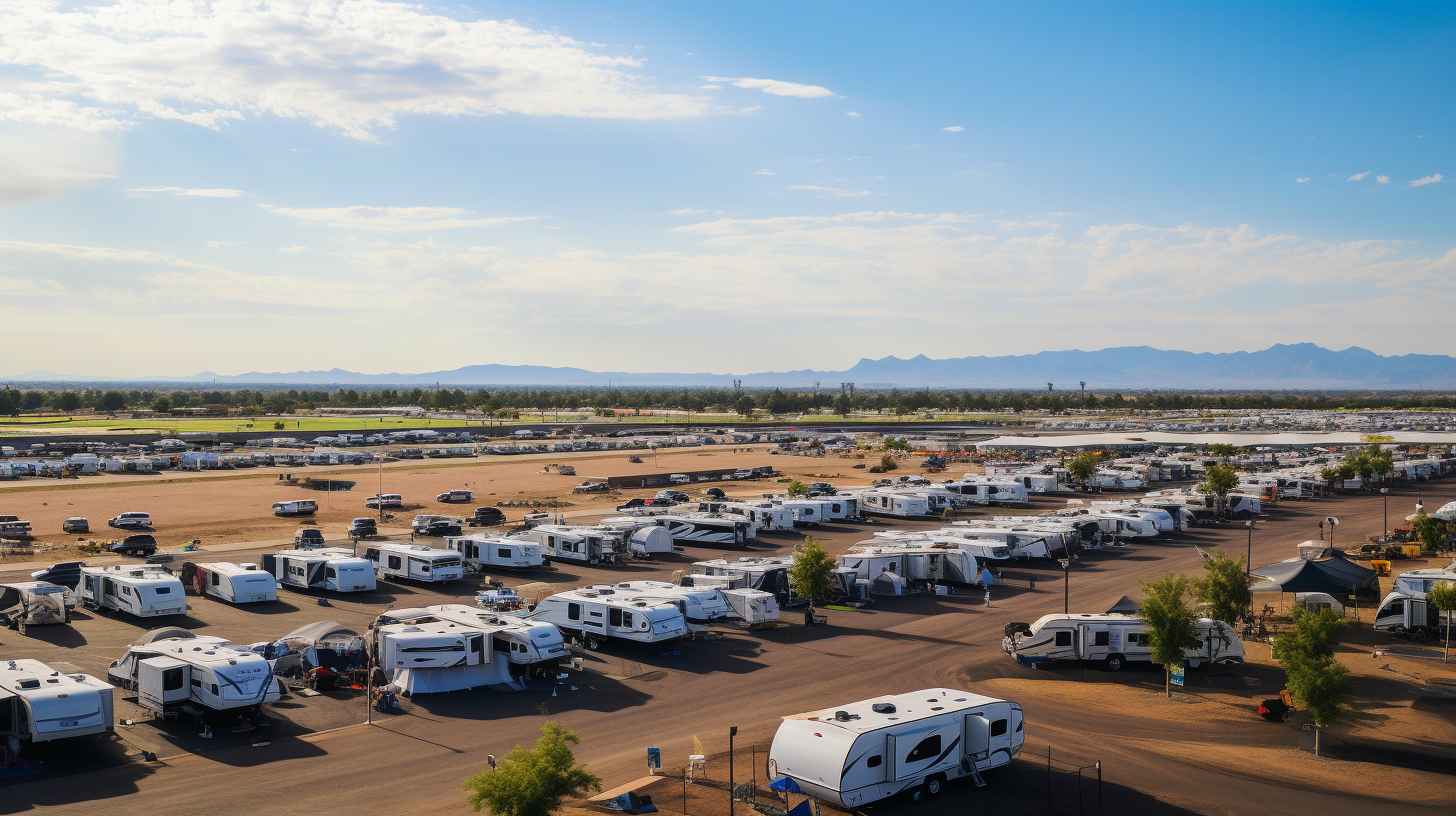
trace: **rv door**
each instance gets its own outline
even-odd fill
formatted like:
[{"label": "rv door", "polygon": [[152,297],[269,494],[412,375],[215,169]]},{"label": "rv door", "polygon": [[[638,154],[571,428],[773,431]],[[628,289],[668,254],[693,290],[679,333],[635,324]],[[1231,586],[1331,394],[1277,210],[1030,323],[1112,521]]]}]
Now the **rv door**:
[{"label": "rv door", "polygon": [[139,661],[137,671],[138,702],[141,706],[153,711],[160,712],[170,703],[186,701],[190,696],[190,667],[185,663],[170,657],[156,656]]},{"label": "rv door", "polygon": [[964,716],[963,734],[964,756],[973,762],[978,763],[988,761],[990,754],[990,739],[991,725],[989,719],[981,714],[968,714]]}]

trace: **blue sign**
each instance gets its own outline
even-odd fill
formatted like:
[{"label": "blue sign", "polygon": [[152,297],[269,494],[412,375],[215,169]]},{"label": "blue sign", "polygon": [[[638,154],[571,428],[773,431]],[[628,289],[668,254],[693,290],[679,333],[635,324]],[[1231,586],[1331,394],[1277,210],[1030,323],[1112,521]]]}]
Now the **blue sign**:
[{"label": "blue sign", "polygon": [[1170,679],[1173,686],[1184,687],[1185,675],[1185,665],[1181,663],[1170,668]]},{"label": "blue sign", "polygon": [[647,764],[649,770],[657,770],[661,769],[661,752],[659,747],[647,747]]}]

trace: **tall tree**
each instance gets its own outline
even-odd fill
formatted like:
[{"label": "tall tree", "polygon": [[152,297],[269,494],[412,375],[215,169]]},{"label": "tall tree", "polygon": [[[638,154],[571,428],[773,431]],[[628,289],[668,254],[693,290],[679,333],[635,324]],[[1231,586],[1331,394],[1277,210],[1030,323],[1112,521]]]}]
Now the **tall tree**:
[{"label": "tall tree", "polygon": [[1445,633],[1443,655],[1443,662],[1448,661],[1451,636],[1452,617],[1456,617],[1456,582],[1448,581],[1437,581],[1435,586],[1431,588],[1427,594],[1428,602],[1443,613],[1445,628]]},{"label": "tall tree", "polygon": [[1149,644],[1152,662],[1161,664],[1165,671],[1165,695],[1171,698],[1171,668],[1185,660],[1184,650],[1197,646],[1199,641],[1195,626],[1195,617],[1186,600],[1192,583],[1185,575],[1170,575],[1143,585],[1143,598],[1139,614],[1148,627]]},{"label": "tall tree", "polygon": [[1197,488],[1202,492],[1216,496],[1218,512],[1222,515],[1226,507],[1228,494],[1238,486],[1238,475],[1236,470],[1228,465],[1216,464],[1206,468],[1204,481]]},{"label": "tall tree", "polygon": [[1096,472],[1101,457],[1098,453],[1090,451],[1083,451],[1067,461],[1066,466],[1068,473],[1077,484],[1085,488],[1086,484]]},{"label": "tall tree", "polygon": [[831,576],[836,564],[820,543],[812,537],[806,537],[795,553],[789,572],[790,587],[795,594],[808,600],[811,605],[828,597],[831,586]]},{"label": "tall tree", "polygon": [[1239,618],[1247,615],[1252,599],[1242,559],[1235,560],[1222,553],[1217,553],[1204,562],[1205,574],[1193,582],[1198,599],[1209,607],[1209,616],[1231,625]]},{"label": "tall tree", "polygon": [[601,789],[600,779],[575,762],[572,747],[580,742],[577,735],[552,721],[541,727],[541,736],[531,748],[517,746],[493,769],[487,769],[469,778],[465,783],[468,799],[476,812],[486,809],[494,816],[548,816],[557,812],[563,799]]},{"label": "tall tree", "polygon": [[1286,670],[1286,683],[1297,703],[1307,708],[1315,727],[1315,755],[1320,755],[1321,731],[1335,722],[1345,708],[1349,693],[1347,672],[1334,657],[1334,646],[1338,632],[1345,622],[1328,608],[1314,612],[1300,609],[1295,612],[1292,629],[1276,637],[1273,643],[1273,655]]}]

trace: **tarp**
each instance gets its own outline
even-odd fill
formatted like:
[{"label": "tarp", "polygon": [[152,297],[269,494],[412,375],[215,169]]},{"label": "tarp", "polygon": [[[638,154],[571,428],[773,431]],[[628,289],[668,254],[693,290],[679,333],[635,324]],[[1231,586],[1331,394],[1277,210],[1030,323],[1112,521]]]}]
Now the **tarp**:
[{"label": "tarp", "polygon": [[1124,595],[1119,600],[1106,610],[1107,613],[1120,614],[1137,614],[1141,608],[1139,603]]},{"label": "tarp", "polygon": [[490,663],[473,666],[459,666],[444,668],[396,668],[390,684],[408,695],[452,692],[490,685],[505,685],[511,682],[507,660],[498,660]]},{"label": "tarp", "polygon": [[1254,590],[1289,592],[1324,592],[1340,599],[1353,592],[1358,595],[1379,595],[1378,574],[1341,556],[1313,560],[1295,559],[1253,569],[1251,574],[1263,580],[1254,586]]},{"label": "tarp", "polygon": [[771,790],[788,793],[798,793],[802,792],[796,781],[792,777],[782,776],[771,782],[769,786]]}]

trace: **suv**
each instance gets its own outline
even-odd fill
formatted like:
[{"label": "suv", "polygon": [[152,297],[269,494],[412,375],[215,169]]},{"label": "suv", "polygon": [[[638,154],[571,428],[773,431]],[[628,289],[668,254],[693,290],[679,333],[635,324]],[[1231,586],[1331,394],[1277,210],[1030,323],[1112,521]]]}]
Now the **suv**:
[{"label": "suv", "polygon": [[298,531],[293,540],[293,544],[301,549],[309,549],[322,548],[325,544],[325,540],[321,529],[315,528],[303,528]]},{"label": "suv", "polygon": [[113,553],[134,556],[149,556],[155,554],[157,547],[157,542],[154,536],[150,534],[136,534],[125,537],[122,541],[111,544],[108,550]]},{"label": "suv", "polygon": [[814,482],[808,486],[808,496],[831,495],[835,495],[837,491],[833,486],[825,482]]},{"label": "suv", "polygon": [[680,473],[669,474],[669,482],[676,485],[687,484],[691,483],[691,479],[688,475]]},{"label": "suv", "polygon": [[682,503],[690,500],[688,494],[682,491],[669,489],[659,491],[656,495],[656,499],[666,499],[676,503]]},{"label": "suv", "polygon": [[57,563],[45,569],[31,573],[31,578],[38,581],[42,581],[66,587],[73,590],[77,588],[80,580],[82,566],[85,562],[79,561]]},{"label": "suv", "polygon": [[404,503],[401,494],[382,494],[368,497],[365,502],[366,509],[398,509],[403,508]]},{"label": "suv", "polygon": [[468,503],[474,500],[473,492],[469,490],[460,489],[444,491],[436,496],[436,501],[440,503]]},{"label": "suv", "polygon": [[90,533],[89,522],[85,517],[69,517],[64,520],[62,526],[63,533]]},{"label": "suv", "polygon": [[630,499],[615,508],[619,511],[645,507],[649,506],[649,501],[639,497]]},{"label": "suv", "polygon": [[124,512],[108,520],[108,526],[119,529],[149,529],[153,526],[150,514],[145,512]]},{"label": "suv", "polygon": [[376,520],[371,517],[359,517],[352,520],[348,529],[348,535],[353,538],[359,539],[364,538],[370,538],[378,535],[378,529]]},{"label": "suv", "polygon": [[491,506],[477,507],[469,521],[470,526],[492,526],[504,524],[506,520],[505,514],[498,508]]},{"label": "suv", "polygon": [[607,492],[609,488],[605,482],[585,482],[576,486],[573,490],[574,493],[590,493]]},{"label": "suv", "polygon": [[412,530],[416,535],[429,536],[458,536],[462,534],[461,525],[459,520],[443,516],[416,516],[412,523]]}]

